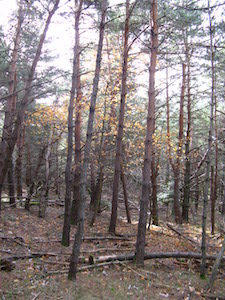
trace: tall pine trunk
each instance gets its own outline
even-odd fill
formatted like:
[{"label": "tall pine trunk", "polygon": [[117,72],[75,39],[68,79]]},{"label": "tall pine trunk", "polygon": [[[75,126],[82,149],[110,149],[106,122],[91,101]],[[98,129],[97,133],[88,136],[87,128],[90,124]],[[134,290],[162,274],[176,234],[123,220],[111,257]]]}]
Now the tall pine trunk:
[{"label": "tall pine trunk", "polygon": [[20,134],[18,138],[17,147],[17,155],[15,171],[16,175],[17,197],[20,200],[22,197],[22,162],[24,145],[25,127],[24,127]]},{"label": "tall pine trunk", "polygon": [[210,110],[210,120],[208,138],[208,150],[206,158],[206,162],[205,181],[203,196],[203,201],[202,222],[202,235],[201,246],[202,258],[200,268],[200,276],[205,278],[206,268],[206,223],[207,217],[208,195],[210,177],[211,155],[212,142],[213,120],[213,115],[214,93],[214,78],[215,80],[214,71],[214,62],[213,41],[212,20],[210,6],[210,1],[208,0],[208,7],[209,23],[210,45],[211,67],[211,89]]},{"label": "tall pine trunk", "polygon": [[50,158],[52,143],[52,129],[49,130],[51,130],[48,142],[47,149],[45,156],[45,178],[43,184],[39,206],[39,217],[44,218],[46,213],[46,209],[48,204],[49,183],[50,167]]},{"label": "tall pine trunk", "polygon": [[150,16],[151,32],[151,54],[149,72],[149,88],[148,95],[149,99],[148,104],[147,127],[146,132],[145,147],[145,151],[143,173],[142,194],[140,202],[140,208],[138,228],[137,238],[136,245],[136,259],[137,265],[142,266],[144,265],[145,243],[146,230],[147,218],[147,214],[150,192],[150,177],[152,149],[153,143],[153,138],[151,133],[153,132],[155,115],[154,116],[155,100],[155,80],[156,66],[158,46],[158,35],[157,12],[157,0],[153,0],[152,3]]},{"label": "tall pine trunk", "polygon": [[182,222],[182,217],[180,207],[180,190],[179,192],[180,184],[180,175],[181,159],[182,155],[183,135],[183,119],[184,115],[183,110],[184,102],[185,88],[186,76],[185,72],[186,66],[183,62],[182,67],[182,82],[181,91],[180,102],[179,123],[178,146],[177,149],[176,158],[177,156],[176,161],[173,166],[174,180],[174,208],[175,222],[179,224],[183,223]]},{"label": "tall pine trunk", "polygon": [[120,168],[121,159],[122,151],[122,145],[123,133],[124,123],[125,105],[127,90],[127,78],[128,56],[128,48],[129,26],[129,22],[130,16],[129,9],[130,5],[129,0],[126,0],[126,15],[124,35],[123,61],[122,72],[121,92],[120,107],[119,120],[117,136],[116,143],[116,154],[114,168],[113,190],[112,203],[111,216],[109,228],[109,232],[115,234],[117,215],[118,196],[119,190]]},{"label": "tall pine trunk", "polygon": [[[214,183],[213,192],[213,196],[211,200],[211,231],[212,235],[214,235],[215,229],[215,211],[217,196],[218,178],[218,141],[217,122],[217,99],[215,94],[214,109],[214,117],[215,139],[215,170]],[[216,81],[215,84],[216,86]]]},{"label": "tall pine trunk", "polygon": [[73,246],[72,254],[70,259],[70,263],[68,277],[71,280],[76,280],[77,268],[81,245],[84,232],[85,211],[86,205],[86,196],[87,174],[90,157],[91,145],[93,130],[96,102],[97,97],[100,74],[101,67],[102,53],[104,34],[106,13],[108,5],[108,0],[103,0],[101,9],[102,11],[100,26],[99,36],[99,40],[97,53],[95,73],[93,83],[93,87],[90,104],[90,108],[88,122],[85,147],[84,150],[83,168],[82,171],[81,190],[81,194],[80,211],[79,215],[77,231],[75,235],[75,238]]},{"label": "tall pine trunk", "polygon": [[9,199],[10,205],[16,206],[15,195],[15,190],[14,173],[14,164],[12,158],[9,163],[8,174],[8,187]]},{"label": "tall pine trunk", "polygon": [[[73,120],[74,102],[77,85],[77,60],[78,56],[77,39],[77,33],[76,29],[77,23],[77,11],[75,14],[75,37],[74,35],[75,40],[73,56],[73,64],[72,81],[68,111],[68,122],[67,153],[67,157],[65,175],[65,180],[66,186],[65,197],[64,220],[62,238],[61,244],[65,246],[69,246],[70,242],[70,234],[71,212],[71,197],[73,184],[72,179],[72,168],[73,146]],[[75,1],[75,12],[76,10],[77,1]],[[80,14],[81,7],[78,9]]]},{"label": "tall pine trunk", "polygon": [[189,212],[190,192],[190,177],[191,169],[190,154],[190,150],[191,130],[191,99],[190,78],[190,57],[188,52],[187,55],[187,64],[188,68],[187,75],[187,102],[188,100],[187,107],[187,129],[186,133],[185,152],[185,164],[184,185],[184,195],[182,209],[182,219],[186,222],[188,222],[189,218]]},{"label": "tall pine trunk", "polygon": [[77,224],[78,220],[80,201],[80,197],[81,175],[82,162],[81,147],[81,101],[82,95],[81,86],[80,63],[80,55],[81,51],[80,46],[80,34],[79,30],[80,16],[83,3],[83,0],[75,1],[77,8],[75,15],[75,45],[76,61],[75,65],[76,83],[75,119],[75,129],[74,133],[75,147],[75,167],[73,177],[74,175],[73,186],[73,199],[71,211],[71,224]]}]

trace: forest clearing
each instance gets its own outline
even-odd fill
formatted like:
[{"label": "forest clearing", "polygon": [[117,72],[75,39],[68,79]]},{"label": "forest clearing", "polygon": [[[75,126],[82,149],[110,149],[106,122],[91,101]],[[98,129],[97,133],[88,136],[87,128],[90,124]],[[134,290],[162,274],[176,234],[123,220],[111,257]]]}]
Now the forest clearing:
[{"label": "forest clearing", "polygon": [[173,0],[169,1],[151,0],[1,0],[0,5],[0,268],[0,296],[5,299],[225,299],[225,114],[225,38],[225,3],[221,0]]}]

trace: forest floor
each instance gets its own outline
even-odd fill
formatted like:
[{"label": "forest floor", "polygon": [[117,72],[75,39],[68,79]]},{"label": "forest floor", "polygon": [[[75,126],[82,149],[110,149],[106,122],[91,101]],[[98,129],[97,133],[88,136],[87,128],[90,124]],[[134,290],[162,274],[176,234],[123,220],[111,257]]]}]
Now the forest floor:
[{"label": "forest floor", "polygon": [[[204,292],[208,277],[211,273],[212,263],[208,263],[208,274],[206,279],[200,279],[199,274],[200,261],[191,259],[159,259],[145,260],[145,268],[137,268],[133,262],[123,262],[83,271],[78,273],[76,284],[67,280],[67,273],[72,245],[72,241],[70,247],[63,247],[60,243],[63,221],[63,207],[56,205],[50,205],[45,220],[37,217],[37,207],[33,206],[30,213],[21,208],[8,208],[2,211],[0,222],[0,252],[1,258],[12,258],[13,264],[9,264],[10,271],[0,270],[0,293],[1,299],[28,299],[32,300],[39,299],[104,299],[225,299],[225,279],[224,262],[221,267],[214,286],[214,291],[209,294]],[[85,226],[85,237],[90,237],[83,242],[81,251],[82,265],[88,265],[88,258],[90,254],[95,257],[134,252],[137,228],[137,213],[132,213],[133,220],[132,224],[127,224],[125,218],[121,215],[118,220],[117,227],[118,239],[110,239],[108,231],[110,211],[104,211],[97,219],[94,227]],[[193,224],[187,224],[177,227],[170,222],[172,226],[182,232],[183,237],[177,234],[167,226],[167,220],[160,221],[160,226],[153,226],[147,231],[146,242],[146,252],[175,252],[179,251],[188,252],[200,252],[201,229],[200,221]],[[208,231],[208,241],[210,245],[208,253],[217,253],[222,241],[222,235],[218,232],[212,237]],[[40,253],[40,257],[28,258],[33,253]],[[74,237],[75,230],[73,226],[70,237]],[[22,256],[17,260],[15,256]]]}]

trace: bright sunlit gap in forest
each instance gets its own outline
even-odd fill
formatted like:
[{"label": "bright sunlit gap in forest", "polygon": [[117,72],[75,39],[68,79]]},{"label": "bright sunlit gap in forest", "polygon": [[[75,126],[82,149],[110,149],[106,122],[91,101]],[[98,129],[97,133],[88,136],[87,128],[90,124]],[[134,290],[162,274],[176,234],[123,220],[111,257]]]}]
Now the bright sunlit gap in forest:
[{"label": "bright sunlit gap in forest", "polygon": [[0,0],[0,194],[0,251],[1,299],[223,299],[225,292],[224,270],[225,230],[225,99],[225,60],[225,3],[221,0],[183,1],[131,0]]}]

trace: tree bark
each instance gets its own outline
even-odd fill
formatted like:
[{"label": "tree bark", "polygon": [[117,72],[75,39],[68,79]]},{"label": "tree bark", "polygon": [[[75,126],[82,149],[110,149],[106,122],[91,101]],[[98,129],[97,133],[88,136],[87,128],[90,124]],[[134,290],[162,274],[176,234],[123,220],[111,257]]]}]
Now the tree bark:
[{"label": "tree bark", "polygon": [[122,185],[123,187],[124,200],[126,212],[127,219],[127,223],[130,223],[131,225],[131,217],[129,207],[128,197],[127,190],[126,178],[124,172],[124,168],[122,162],[121,163],[121,173],[120,173]]},{"label": "tree bark", "polygon": [[76,58],[75,65],[76,83],[75,81],[76,89],[76,98],[75,121],[75,133],[74,137],[75,143],[75,167],[73,177],[74,175],[73,188],[73,199],[71,211],[71,224],[77,224],[78,220],[80,201],[81,195],[80,197],[81,174],[82,155],[81,152],[81,104],[82,92],[81,87],[80,64],[80,55],[81,51],[80,46],[80,35],[79,28],[80,18],[83,2],[83,0],[75,1],[77,9],[75,15],[75,52]]},{"label": "tree bark", "polygon": [[50,158],[52,142],[52,129],[51,129],[50,134],[47,149],[45,156],[45,179],[43,183],[43,187],[42,188],[40,201],[39,206],[39,216],[40,218],[44,218],[46,213],[46,209],[48,204],[48,200],[49,184],[50,163]]},{"label": "tree bark", "polygon": [[209,21],[210,45],[211,67],[211,89],[210,110],[210,121],[208,137],[208,150],[206,158],[206,162],[205,181],[203,199],[202,223],[202,239],[201,243],[202,259],[200,267],[200,275],[201,277],[205,277],[206,269],[206,225],[207,215],[208,197],[209,181],[209,177],[211,161],[211,152],[212,142],[213,120],[213,114],[214,92],[214,61],[213,42],[212,21],[210,7],[210,1],[208,0],[208,9]]},{"label": "tree bark", "polygon": [[213,286],[214,282],[216,278],[221,261],[223,259],[223,255],[225,250],[225,238],[224,238],[222,246],[220,252],[219,252],[214,264],[211,275],[209,281],[207,288],[207,289],[211,290]]},{"label": "tree bark", "polygon": [[[79,7],[77,11],[77,1],[75,1],[75,31],[74,42],[73,63],[72,82],[70,94],[70,98],[68,110],[68,134],[67,143],[68,147],[67,152],[67,158],[65,174],[65,180],[66,186],[65,199],[64,220],[62,238],[62,245],[69,246],[70,242],[70,234],[71,212],[71,196],[73,184],[72,183],[72,170],[73,144],[73,121],[74,101],[76,92],[77,84],[77,60],[79,56],[78,52],[79,51],[79,45],[77,45],[78,39],[79,41],[79,36],[77,37],[77,25],[79,29],[79,25],[79,18],[81,9],[82,1],[80,1]],[[74,197],[78,196],[74,192]],[[75,209],[73,206],[73,212]],[[74,218],[74,214],[73,217],[74,222],[75,222]],[[78,34],[80,33],[78,29]]]},{"label": "tree bark", "polygon": [[[215,229],[215,209],[217,198],[218,177],[218,150],[219,152],[218,145],[218,139],[217,120],[217,98],[215,94],[214,109],[214,125],[215,131],[215,173],[214,180],[213,195],[211,205],[211,231],[212,235],[214,235]],[[216,85],[216,81],[215,84]],[[214,87],[216,88],[216,86]],[[215,77],[216,79],[216,76]]]},{"label": "tree bark", "polygon": [[140,209],[139,218],[137,239],[136,244],[136,259],[137,265],[142,266],[144,265],[145,244],[145,240],[147,219],[147,212],[149,200],[150,190],[150,173],[151,165],[152,147],[153,139],[152,135],[154,126],[154,122],[155,116],[154,117],[155,103],[155,81],[156,65],[158,46],[158,36],[157,13],[157,0],[153,0],[151,10],[150,16],[151,34],[151,54],[149,72],[149,88],[148,95],[149,99],[148,104],[148,109],[147,124],[145,144],[145,149],[144,164],[142,176],[143,176],[142,190],[142,194],[140,202]]},{"label": "tree bark", "polygon": [[15,191],[14,174],[14,165],[12,159],[11,159],[9,163],[8,174],[8,185],[9,199],[10,205],[14,204],[13,207],[17,206],[16,205],[15,196]]},{"label": "tree bark", "polygon": [[85,211],[86,203],[86,194],[87,176],[87,172],[89,164],[90,156],[91,144],[93,131],[93,127],[95,112],[96,102],[98,90],[99,81],[101,66],[102,53],[103,43],[105,24],[106,13],[108,5],[108,0],[103,0],[101,9],[102,9],[101,21],[100,23],[99,40],[97,53],[95,73],[93,83],[93,87],[90,104],[90,108],[88,122],[85,147],[84,150],[84,156],[82,173],[81,188],[81,194],[80,211],[77,230],[75,237],[70,263],[69,271],[68,275],[68,279],[72,280],[76,280],[76,276],[78,268],[77,268],[80,251],[80,249],[84,232]]},{"label": "tree bark", "polygon": [[190,174],[191,170],[190,153],[190,149],[191,129],[191,98],[190,77],[190,58],[189,51],[187,51],[187,64],[188,68],[187,75],[187,99],[188,103],[187,104],[187,129],[186,133],[185,154],[185,164],[184,185],[184,195],[182,209],[182,217],[183,221],[188,222],[189,220],[189,212],[190,192]]},{"label": "tree bark", "polygon": [[21,199],[22,195],[22,162],[24,145],[25,127],[24,127],[20,134],[18,138],[17,147],[17,155],[15,171],[16,175],[17,191],[17,198],[20,199]]},{"label": "tree bark", "polygon": [[186,76],[185,72],[186,66],[183,62],[182,67],[182,83],[181,90],[180,103],[179,124],[178,145],[178,147],[176,155],[177,156],[176,161],[174,165],[173,172],[174,170],[174,209],[175,221],[178,225],[182,223],[182,217],[180,209],[180,205],[179,198],[180,194],[179,190],[180,184],[180,169],[182,152],[183,138],[183,117],[184,115],[183,110],[184,102],[185,88]]},{"label": "tree bark", "polygon": [[157,192],[157,182],[158,170],[156,165],[155,158],[152,157],[151,168],[151,182],[152,186],[151,197],[151,210],[152,224],[156,225],[157,226],[159,225],[158,214],[158,209]]},{"label": "tree bark", "polygon": [[117,219],[117,211],[118,199],[119,187],[120,171],[120,167],[122,151],[122,145],[123,133],[124,123],[125,105],[127,90],[127,79],[128,57],[128,50],[129,24],[130,14],[129,10],[130,4],[129,0],[126,0],[126,16],[124,34],[124,39],[123,58],[122,75],[121,90],[120,107],[119,120],[117,136],[116,141],[116,154],[114,168],[113,190],[112,203],[111,216],[109,228],[109,232],[115,234],[116,225]]},{"label": "tree bark", "polygon": [[214,173],[214,167],[215,166],[211,165],[211,170],[210,187],[210,195],[211,211],[211,234],[214,234],[215,216],[215,210],[214,193],[214,178],[215,180]]},{"label": "tree bark", "polygon": [[26,180],[25,178],[27,187],[29,187],[31,183],[32,179],[32,173],[31,164],[31,160],[30,145],[28,141],[26,144]]}]

